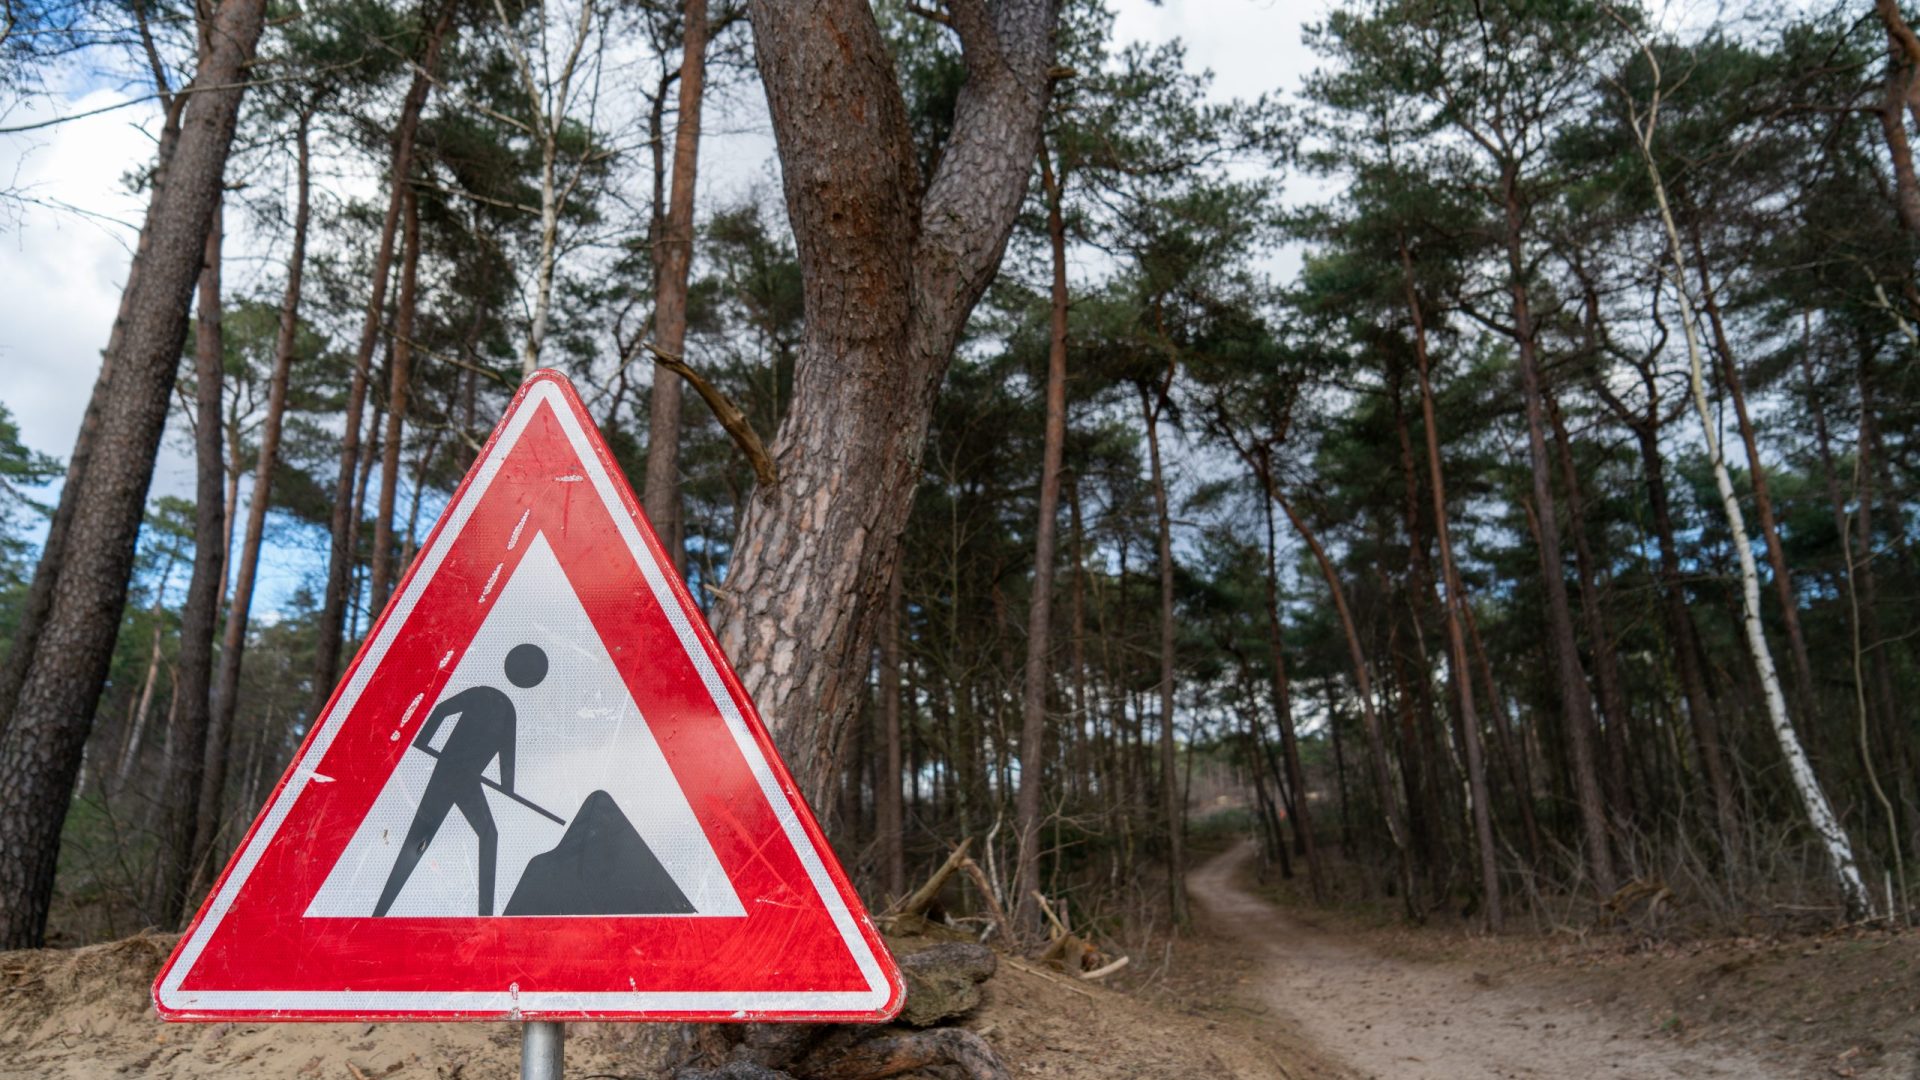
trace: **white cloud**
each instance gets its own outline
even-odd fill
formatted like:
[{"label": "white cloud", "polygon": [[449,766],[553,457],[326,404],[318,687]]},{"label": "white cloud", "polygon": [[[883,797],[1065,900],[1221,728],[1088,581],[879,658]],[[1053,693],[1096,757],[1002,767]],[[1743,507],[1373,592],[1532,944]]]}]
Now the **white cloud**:
[{"label": "white cloud", "polygon": [[[0,355],[0,397],[17,418],[27,445],[65,460],[69,453],[114,319],[146,198],[128,190],[123,178],[150,162],[155,143],[143,126],[157,123],[157,110],[148,102],[0,140],[0,176],[6,195],[0,198]],[[55,102],[35,101],[12,111],[7,121],[16,126],[60,115],[72,115],[124,102],[131,95],[103,88]],[[184,481],[190,491],[190,472],[178,455],[164,454],[155,490],[176,491]]]}]

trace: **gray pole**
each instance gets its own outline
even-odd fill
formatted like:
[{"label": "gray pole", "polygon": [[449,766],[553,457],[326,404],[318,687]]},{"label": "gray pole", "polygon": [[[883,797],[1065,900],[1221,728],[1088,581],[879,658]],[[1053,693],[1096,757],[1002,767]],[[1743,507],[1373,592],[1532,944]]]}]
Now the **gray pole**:
[{"label": "gray pole", "polygon": [[564,1039],[565,1032],[563,1023],[546,1021],[529,1021],[523,1024],[523,1042],[521,1060],[521,1080],[562,1080]]}]

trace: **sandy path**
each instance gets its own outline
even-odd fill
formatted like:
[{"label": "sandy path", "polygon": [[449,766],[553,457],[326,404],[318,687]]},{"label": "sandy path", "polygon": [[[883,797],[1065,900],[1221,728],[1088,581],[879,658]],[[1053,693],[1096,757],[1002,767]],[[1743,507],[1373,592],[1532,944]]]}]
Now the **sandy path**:
[{"label": "sandy path", "polygon": [[1248,991],[1328,1056],[1339,1059],[1363,1076],[1401,1080],[1468,1080],[1472,1078],[1572,1078],[1576,1080],[1664,1080],[1670,1078],[1740,1077],[1755,1080],[1788,1076],[1779,1067],[1725,1048],[1682,1044],[1627,1030],[1597,1010],[1560,1005],[1552,996],[1515,986],[1483,985],[1465,967],[1393,959],[1299,922],[1240,886],[1241,874],[1256,851],[1249,842],[1216,857],[1189,875],[1190,892],[1216,930],[1262,959]]}]

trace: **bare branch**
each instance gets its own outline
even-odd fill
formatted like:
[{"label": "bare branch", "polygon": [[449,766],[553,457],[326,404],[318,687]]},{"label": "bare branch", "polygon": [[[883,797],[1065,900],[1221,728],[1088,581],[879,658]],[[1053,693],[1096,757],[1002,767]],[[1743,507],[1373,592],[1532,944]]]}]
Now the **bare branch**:
[{"label": "bare branch", "polygon": [[778,484],[777,470],[763,443],[742,411],[719,390],[696,372],[680,357],[662,350],[648,342],[642,342],[643,347],[652,355],[660,366],[684,379],[706,403],[752,466],[761,485],[770,487]]}]

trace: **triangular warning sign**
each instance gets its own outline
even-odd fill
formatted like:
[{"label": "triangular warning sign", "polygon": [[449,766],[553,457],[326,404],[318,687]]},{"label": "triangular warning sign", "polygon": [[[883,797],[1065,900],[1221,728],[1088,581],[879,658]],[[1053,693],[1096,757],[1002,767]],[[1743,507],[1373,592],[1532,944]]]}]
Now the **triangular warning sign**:
[{"label": "triangular warning sign", "polygon": [[158,1010],[168,1019],[888,1019],[904,993],[900,976],[723,654],[672,567],[569,382],[543,370],[521,388],[293,762],[153,987]]}]

